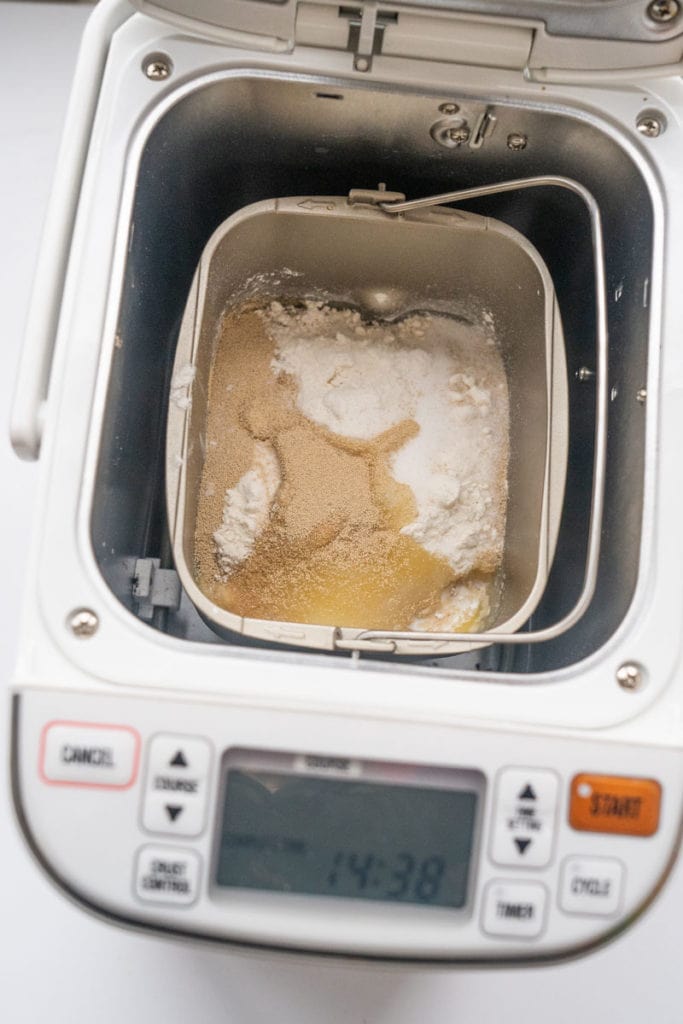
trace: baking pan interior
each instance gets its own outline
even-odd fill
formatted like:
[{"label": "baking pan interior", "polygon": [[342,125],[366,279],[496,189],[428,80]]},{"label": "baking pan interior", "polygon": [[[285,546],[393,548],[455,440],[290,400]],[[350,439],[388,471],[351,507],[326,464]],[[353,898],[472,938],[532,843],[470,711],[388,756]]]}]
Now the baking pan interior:
[{"label": "baking pan interior", "polygon": [[[371,207],[350,206],[343,197],[318,200],[311,210],[303,197],[251,205],[222,225],[205,250],[192,288],[177,352],[175,374],[192,361],[196,371],[189,409],[170,403],[167,458],[168,490],[174,560],[187,589],[193,591],[197,505],[205,450],[208,380],[221,312],[246,300],[319,298],[360,309],[365,316],[392,319],[419,310],[446,313],[473,324],[483,324],[486,316],[495,325],[510,390],[510,435],[509,494],[500,608],[488,627],[512,631],[529,617],[545,586],[547,553],[552,547],[559,516],[566,455],[566,370],[551,281],[539,258],[522,236],[493,219],[451,210],[420,211],[397,219]],[[204,618],[220,628],[260,637],[262,623],[217,611],[210,600],[195,592],[192,596]],[[308,629],[301,646],[331,646],[332,628]],[[551,503],[553,523],[549,524],[546,504],[550,477],[559,485],[559,498]],[[351,639],[358,631],[346,629],[341,634]]]},{"label": "baking pan interior", "polygon": [[[575,178],[591,191],[600,205],[604,228],[610,340],[610,389],[606,492],[598,583],[592,604],[579,623],[560,637],[545,644],[492,647],[475,655],[454,655],[454,666],[528,674],[572,664],[603,645],[622,619],[631,601],[638,574],[644,466],[644,411],[634,398],[646,379],[648,324],[646,301],[652,250],[652,202],[640,171],[614,138],[589,123],[551,109],[495,104],[496,130],[480,147],[441,148],[429,132],[446,97],[240,72],[196,86],[163,115],[149,134],[138,166],[131,169],[136,181],[117,330],[120,343],[113,350],[91,521],[93,551],[106,581],[122,603],[134,612],[133,584],[136,558],[159,558],[162,566],[173,566],[165,510],[164,458],[167,399],[181,317],[198,260],[211,233],[233,212],[257,200],[289,195],[346,195],[351,188],[376,186],[380,180],[412,197],[526,176],[550,174]],[[565,496],[556,553],[544,593],[531,622],[535,629],[554,623],[574,605],[582,586],[591,498],[595,393],[590,377],[577,371],[595,365],[595,321],[593,267],[589,220],[581,199],[557,187],[489,197],[467,204],[467,209],[499,219],[520,231],[537,248],[553,279],[565,335],[569,394],[569,447]],[[220,642],[185,598],[178,611],[157,610],[151,626],[197,641]],[[527,135],[527,149],[514,153],[505,143],[511,131]]]}]

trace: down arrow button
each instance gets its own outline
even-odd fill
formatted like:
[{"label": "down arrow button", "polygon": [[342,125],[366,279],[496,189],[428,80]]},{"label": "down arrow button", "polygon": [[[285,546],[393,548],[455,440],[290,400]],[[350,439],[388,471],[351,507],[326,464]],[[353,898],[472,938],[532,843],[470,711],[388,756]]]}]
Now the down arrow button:
[{"label": "down arrow button", "polygon": [[209,795],[211,779],[212,748],[208,741],[201,737],[172,734],[157,734],[150,738],[147,753],[147,764],[141,823],[144,830],[151,833],[191,837],[200,836],[206,827],[207,800]]}]

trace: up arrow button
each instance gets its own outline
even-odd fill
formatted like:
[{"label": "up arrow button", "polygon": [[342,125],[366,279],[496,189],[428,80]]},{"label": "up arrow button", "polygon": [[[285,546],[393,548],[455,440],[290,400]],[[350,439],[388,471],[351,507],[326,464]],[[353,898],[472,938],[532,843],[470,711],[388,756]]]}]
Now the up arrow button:
[{"label": "up arrow button", "polygon": [[199,836],[205,828],[207,801],[209,793],[212,752],[210,744],[203,738],[161,734],[153,737],[149,744],[142,812],[142,826],[150,833],[192,837]]},{"label": "up arrow button", "polygon": [[552,858],[559,796],[559,779],[555,772],[547,769],[527,767],[508,767],[499,772],[496,781],[491,832],[490,857],[497,865],[531,868],[541,868],[549,864]]}]

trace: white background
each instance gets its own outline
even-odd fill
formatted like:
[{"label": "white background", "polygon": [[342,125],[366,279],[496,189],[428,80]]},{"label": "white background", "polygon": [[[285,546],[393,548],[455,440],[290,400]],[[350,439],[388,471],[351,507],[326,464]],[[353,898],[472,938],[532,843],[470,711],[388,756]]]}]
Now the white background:
[{"label": "white background", "polygon": [[[683,862],[646,916],[609,947],[583,960],[556,967],[497,971],[387,968],[238,953],[131,934],[86,916],[55,891],[30,858],[13,820],[6,772],[9,726],[9,698],[1,695],[3,757],[0,793],[0,1021],[4,1024],[213,1024],[261,1024],[451,1024],[596,1024],[600,1022],[675,1024],[683,1023]],[[0,513],[4,543],[0,548],[0,687],[8,689],[13,664],[22,578],[29,542],[37,466],[16,460],[6,439],[9,408],[33,273],[70,80],[87,6],[65,4],[0,2],[0,347]]]}]

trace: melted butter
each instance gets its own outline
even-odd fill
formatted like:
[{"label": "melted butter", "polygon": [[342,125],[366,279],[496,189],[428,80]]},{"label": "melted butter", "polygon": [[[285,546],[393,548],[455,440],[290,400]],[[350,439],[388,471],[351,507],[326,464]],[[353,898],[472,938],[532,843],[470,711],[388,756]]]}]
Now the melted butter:
[{"label": "melted butter", "polygon": [[231,610],[245,616],[325,625],[380,629],[405,629],[414,616],[416,608],[428,608],[438,603],[442,591],[453,578],[452,570],[444,560],[434,557],[410,538],[399,536],[390,546],[353,564],[330,564],[313,555],[296,563],[288,559],[283,566],[284,586],[277,584],[257,593],[251,583],[248,563],[224,584],[223,599]]}]

